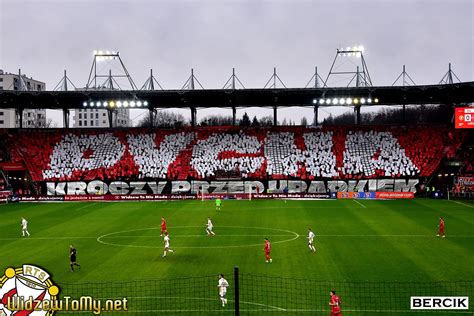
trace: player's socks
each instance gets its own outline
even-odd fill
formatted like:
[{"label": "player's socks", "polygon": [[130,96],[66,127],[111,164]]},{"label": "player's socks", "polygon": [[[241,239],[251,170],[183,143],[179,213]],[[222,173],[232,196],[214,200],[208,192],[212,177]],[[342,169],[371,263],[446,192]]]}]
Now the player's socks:
[{"label": "player's socks", "polygon": [[169,249],[168,251],[172,253],[174,253],[174,250]]},{"label": "player's socks", "polygon": [[163,255],[163,257],[166,257],[166,250]]},{"label": "player's socks", "polygon": [[270,263],[272,263],[272,259],[270,259]]}]

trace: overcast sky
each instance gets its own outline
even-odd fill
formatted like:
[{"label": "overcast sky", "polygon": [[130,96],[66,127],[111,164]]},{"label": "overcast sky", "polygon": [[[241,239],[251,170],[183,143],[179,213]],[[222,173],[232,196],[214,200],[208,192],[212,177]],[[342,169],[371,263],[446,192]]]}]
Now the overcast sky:
[{"label": "overcast sky", "polygon": [[[391,85],[405,64],[410,75],[417,84],[437,84],[451,61],[455,72],[462,81],[474,81],[474,0],[421,1],[385,0],[363,1],[356,0],[340,1],[228,1],[224,0],[206,1],[142,1],[138,0],[120,1],[76,1],[68,0],[44,1],[0,0],[0,69],[16,73],[20,67],[23,73],[45,82],[48,90],[55,87],[65,68],[76,86],[85,86],[92,61],[92,53],[95,49],[118,50],[136,84],[140,87],[146,79],[150,68],[154,69],[155,75],[165,89],[180,89],[194,67],[196,76],[205,88],[221,88],[231,74],[232,67],[236,67],[237,75],[247,88],[262,88],[276,66],[279,75],[287,87],[304,87],[317,67],[322,78],[326,77],[338,47],[361,45],[365,47],[364,54],[374,85]],[[280,120],[285,116],[297,120],[303,115],[311,117],[311,109],[296,111],[287,109],[280,112]],[[250,114],[268,115],[272,111],[253,109]],[[199,117],[216,111],[200,111]],[[231,114],[228,110],[221,113]]]}]

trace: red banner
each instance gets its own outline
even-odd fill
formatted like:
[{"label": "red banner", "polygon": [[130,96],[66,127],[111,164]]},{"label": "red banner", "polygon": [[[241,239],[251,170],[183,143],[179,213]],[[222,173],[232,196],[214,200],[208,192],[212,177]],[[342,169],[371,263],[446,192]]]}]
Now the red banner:
[{"label": "red banner", "polygon": [[26,170],[26,168],[22,163],[6,162],[4,163],[0,163],[0,169],[4,170],[5,171],[22,171]]},{"label": "red banner", "polygon": [[10,191],[0,191],[0,201],[6,201],[8,197],[11,193]]},{"label": "red banner", "polygon": [[379,199],[413,199],[414,197],[414,192],[376,192],[376,198]]},{"label": "red banner", "polygon": [[455,128],[474,128],[474,107],[466,108],[456,108],[455,111]]},{"label": "red banner", "polygon": [[462,176],[458,177],[458,183],[465,186],[474,186],[474,176]]}]

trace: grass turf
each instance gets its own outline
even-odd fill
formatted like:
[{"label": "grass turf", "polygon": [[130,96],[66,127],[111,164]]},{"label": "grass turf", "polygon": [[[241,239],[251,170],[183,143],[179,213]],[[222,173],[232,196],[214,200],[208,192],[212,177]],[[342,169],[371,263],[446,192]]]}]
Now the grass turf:
[{"label": "grass turf", "polygon": [[[329,280],[339,285],[345,282],[420,282],[474,280],[474,204],[467,202],[458,203],[451,201],[417,199],[380,201],[367,200],[299,201],[266,200],[242,201],[224,201],[222,211],[216,212],[213,201],[97,203],[13,204],[0,206],[0,272],[11,266],[18,267],[27,262],[41,266],[51,273],[55,282],[68,284],[176,278],[194,276],[214,276],[222,272],[229,274],[234,266],[239,266],[241,273],[299,279]],[[162,240],[158,234],[162,215],[167,219],[173,253],[162,259]],[[73,273],[69,271],[68,248],[71,243],[78,249],[78,261],[83,268]],[[309,227],[315,231],[317,254],[309,253],[305,236]],[[263,246],[265,236],[272,242],[273,263],[265,264]],[[447,239],[435,238],[439,216],[445,217]],[[20,238],[20,217],[28,218],[31,237]],[[209,215],[213,220],[216,237],[205,236],[205,226]],[[279,303],[284,308],[293,306],[289,298]],[[207,286],[215,290],[217,279],[213,278]],[[351,305],[361,308],[365,304],[359,300]],[[327,293],[324,292],[324,307],[327,311]],[[280,279],[271,279],[277,288]]]}]

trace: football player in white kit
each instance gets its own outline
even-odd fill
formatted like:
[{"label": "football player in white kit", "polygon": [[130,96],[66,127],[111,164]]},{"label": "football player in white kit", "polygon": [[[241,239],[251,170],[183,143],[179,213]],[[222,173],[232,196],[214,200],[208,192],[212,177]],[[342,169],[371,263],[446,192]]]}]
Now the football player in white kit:
[{"label": "football player in white kit", "polygon": [[170,248],[170,239],[167,231],[166,233],[165,231],[164,236],[164,252],[163,257],[166,257],[168,251],[169,252],[173,253],[175,252],[171,249]]},{"label": "football player in white kit", "polygon": [[316,250],[314,246],[313,241],[315,236],[314,231],[313,233],[310,227],[308,230],[308,238],[307,236],[308,242],[308,246],[310,250],[314,253],[316,252]]},{"label": "football player in white kit", "polygon": [[30,234],[28,231],[28,221],[24,218],[23,217],[21,222],[22,232],[22,236],[24,237],[26,232],[27,237],[28,236],[29,238]]},{"label": "football player in white kit", "polygon": [[229,284],[226,279],[225,279],[223,274],[219,274],[218,289],[219,287],[219,294],[222,304],[223,308],[227,303],[227,299],[225,298],[226,294],[227,288],[229,285]]},{"label": "football player in white kit", "polygon": [[206,227],[206,231],[208,236],[215,236],[215,233],[213,231],[213,224],[210,218],[209,217],[207,223]]}]

